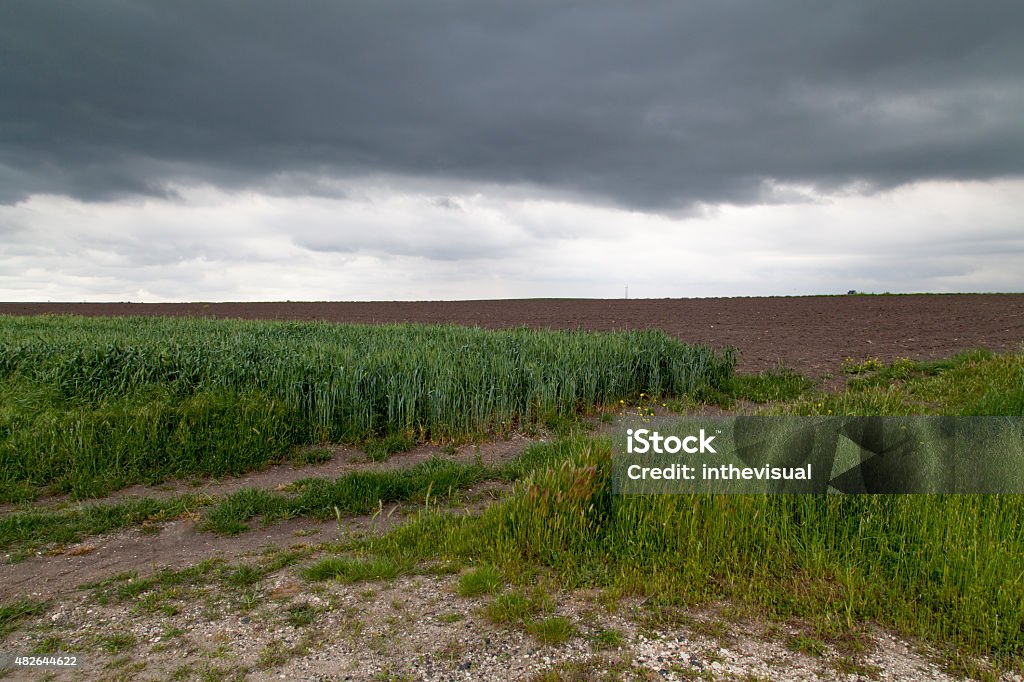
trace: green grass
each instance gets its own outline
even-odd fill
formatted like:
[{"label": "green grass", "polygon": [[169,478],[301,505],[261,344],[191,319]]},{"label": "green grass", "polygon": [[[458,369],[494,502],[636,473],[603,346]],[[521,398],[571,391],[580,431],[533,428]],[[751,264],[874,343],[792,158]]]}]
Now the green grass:
[{"label": "green grass", "polygon": [[321,610],[316,606],[306,602],[302,603],[290,605],[287,609],[287,614],[286,622],[293,627],[298,628],[302,628],[312,624],[315,621]]},{"label": "green grass", "polygon": [[471,570],[460,577],[458,586],[459,594],[465,597],[472,597],[496,592],[501,587],[503,580],[501,573],[493,565],[484,565]]},{"label": "green grass", "polygon": [[323,520],[340,515],[370,514],[379,509],[381,504],[397,502],[427,503],[428,493],[432,502],[444,501],[452,494],[485,480],[518,480],[534,471],[563,460],[584,440],[578,433],[554,441],[530,445],[505,465],[498,467],[487,467],[474,462],[461,462],[435,458],[406,468],[389,471],[352,472],[332,481],[324,479],[305,479],[292,484],[290,494],[258,489],[243,489],[210,506],[204,513],[201,529],[227,535],[250,531],[248,522],[259,516],[266,523],[286,518],[311,517]]},{"label": "green grass", "polygon": [[[814,391],[806,379],[786,370],[732,378],[730,358],[704,355],[658,336],[546,334],[417,327],[362,328],[256,323],[155,322],[141,329],[62,318],[42,323],[6,317],[0,324],[0,497],[29,499],[44,485],[82,495],[185,471],[233,471],[286,455],[295,445],[329,439],[395,444],[405,436],[452,438],[535,423],[561,424],[595,406],[652,402],[654,395],[687,395],[730,406],[740,400],[766,404],[766,412],[789,414],[873,414],[1024,415],[1024,354],[965,353],[940,363],[848,361],[849,388],[836,395]],[[771,617],[807,623],[809,633],[790,644],[802,650],[852,638],[863,623],[874,622],[962,655],[983,654],[1019,667],[1024,659],[1024,500],[1019,496],[614,496],[610,488],[610,443],[574,434],[530,449],[501,469],[440,460],[399,471],[355,473],[333,481],[308,479],[284,493],[246,489],[208,507],[203,524],[222,533],[241,532],[252,519],[370,513],[389,500],[424,503],[418,517],[384,536],[353,539],[346,548],[357,555],[328,556],[303,569],[309,580],[391,579],[424,564],[478,566],[458,580],[460,593],[496,594],[507,578],[524,586],[542,572],[563,588],[595,587],[641,596],[653,607],[674,607],[725,600]],[[0,546],[23,548],[45,542],[71,542],[86,534],[187,512],[197,501],[145,501],[50,512],[16,511],[0,519]],[[535,620],[537,607],[515,590],[495,597],[485,609],[493,622],[524,624],[542,642],[573,636],[572,624],[556,617]],[[513,494],[476,516],[450,515],[428,502],[487,478],[517,481]],[[216,574],[241,589],[253,586],[261,567],[231,567]],[[39,606],[0,606],[0,627],[13,627]],[[159,583],[120,581],[116,590],[133,599]],[[464,362],[447,362],[456,347]]]},{"label": "green grass", "polygon": [[142,524],[165,522],[182,516],[202,513],[201,529],[227,535],[242,533],[252,529],[248,522],[259,516],[266,522],[302,516],[328,519],[337,514],[371,514],[384,502],[425,502],[429,491],[433,503],[446,501],[449,495],[483,480],[516,480],[566,457],[581,440],[577,435],[556,441],[531,445],[505,465],[497,468],[442,460],[430,460],[406,469],[382,472],[354,472],[335,479],[305,479],[292,484],[293,495],[252,488],[244,489],[219,500],[208,496],[188,494],[165,500],[146,498],[116,503],[92,503],[66,508],[13,511],[0,518],[0,549],[10,551],[12,560],[17,561],[42,548],[79,542],[88,537]]},{"label": "green grass", "polygon": [[521,622],[532,613],[531,604],[525,596],[518,592],[508,592],[499,596],[485,608],[485,613],[490,620],[497,624],[512,624]]},{"label": "green grass", "polygon": [[542,644],[556,646],[563,644],[576,634],[575,628],[567,618],[559,616],[554,616],[547,618],[526,623],[526,630]]},{"label": "green grass", "polygon": [[137,643],[135,636],[129,633],[114,633],[116,634],[102,635],[97,637],[95,643],[108,654],[114,655],[133,648]]},{"label": "green grass", "polygon": [[68,493],[78,499],[99,496],[134,483],[154,484],[169,478],[215,477],[241,474],[287,458],[293,446],[301,441],[297,413],[279,400],[259,391],[211,389],[184,396],[175,395],[162,386],[89,402],[43,395],[23,378],[0,378],[0,501],[23,501],[43,491],[57,494]]},{"label": "green grass", "polygon": [[613,629],[603,629],[594,634],[594,640],[597,645],[602,648],[618,648],[623,646],[625,642],[625,637],[619,630]]},{"label": "green grass", "polygon": [[412,449],[416,444],[415,440],[411,435],[400,433],[395,433],[387,436],[381,439],[371,441],[364,446],[364,450],[371,461],[380,462],[384,461],[393,454],[404,452]]},{"label": "green grass", "polygon": [[308,580],[315,581],[335,580],[347,583],[351,583],[379,579],[394,579],[410,568],[402,562],[389,557],[369,557],[361,558],[339,557],[327,557],[313,564],[302,571],[302,575]]},{"label": "green grass", "polygon": [[247,564],[242,564],[230,570],[225,577],[226,582],[231,585],[239,588],[250,587],[258,582],[263,576],[263,571],[255,566]]},{"label": "green grass", "polygon": [[245,489],[230,495],[210,508],[205,515],[200,528],[223,534],[235,534],[249,530],[247,522],[259,515],[265,522],[302,516],[328,519],[340,514],[368,514],[378,509],[380,504],[400,501],[425,502],[428,492],[435,498],[460,490],[497,474],[480,465],[463,463],[440,459],[432,459],[408,468],[382,472],[370,471],[349,473],[333,481],[322,479],[307,479],[293,484],[294,494],[278,493],[260,489]]},{"label": "green grass", "polygon": [[295,466],[304,466],[322,464],[331,461],[333,454],[330,449],[322,447],[315,447],[301,448],[296,448],[287,454],[287,461]]},{"label": "green grass", "polygon": [[765,371],[755,375],[735,375],[726,384],[725,389],[734,400],[745,400],[757,403],[763,403],[787,401],[797,398],[813,387],[813,381],[788,368],[783,367],[777,370]]},{"label": "green grass", "polygon": [[1024,353],[998,355],[988,351],[970,351],[946,360],[933,362],[919,362],[901,359],[886,365],[882,363],[872,364],[872,369],[859,372],[850,382],[846,391],[836,394],[816,392],[774,407],[774,412],[805,415],[909,415],[932,414],[968,416],[994,415],[1011,416],[1024,416]]},{"label": "green grass", "polygon": [[12,549],[12,559],[22,558],[38,548],[54,544],[70,544],[78,542],[87,536],[101,534],[128,526],[152,522],[167,521],[189,513],[208,502],[210,498],[194,495],[185,495],[167,500],[145,498],[113,504],[91,504],[64,510],[40,510],[14,511],[0,517],[0,549]]},{"label": "green grass", "polygon": [[21,622],[30,617],[42,614],[46,608],[46,603],[30,599],[25,598],[6,604],[0,605],[0,641],[17,628]]},{"label": "green grass", "polygon": [[92,598],[99,604],[119,603],[128,600],[139,600],[145,595],[154,595],[153,604],[158,607],[167,594],[158,591],[165,590],[172,592],[177,588],[188,588],[209,583],[216,579],[230,583],[231,567],[225,567],[222,559],[209,559],[180,570],[163,569],[143,578],[136,572],[121,573],[101,581],[80,586],[79,589],[91,590]]},{"label": "green grass", "polygon": [[[667,401],[669,407],[675,411],[685,411],[699,404],[715,405],[724,409],[734,409],[738,401],[762,404],[767,403],[783,403],[795,400],[813,389],[814,381],[785,366],[776,369],[763,371],[756,374],[735,374],[715,384],[708,384],[685,396]],[[650,408],[656,406],[658,400],[650,400],[639,405],[642,414],[644,407]]]},{"label": "green grass", "polygon": [[718,386],[731,377],[735,355],[687,345],[654,330],[606,333],[518,329],[498,331],[452,326],[404,325],[373,326],[215,320],[187,318],[0,317],[0,502],[30,499],[41,490],[70,493],[77,498],[97,496],[132,483],[154,482],[171,477],[234,475],[286,458],[296,447],[325,442],[375,443],[370,456],[383,456],[414,441],[458,439],[564,421],[578,414],[640,394],[677,396]]},{"label": "green grass", "polygon": [[688,605],[726,599],[782,619],[796,618],[810,623],[818,637],[842,638],[870,620],[941,646],[1020,662],[1024,656],[1024,500],[1019,496],[614,496],[610,484],[610,443],[578,440],[571,456],[562,463],[537,470],[518,484],[515,494],[475,518],[428,513],[383,537],[366,540],[367,551],[419,560],[459,560],[492,566],[495,575],[529,576],[546,567],[567,590],[586,586],[607,587],[644,596],[654,605]]},{"label": "green grass", "polygon": [[543,611],[550,611],[553,607],[553,602],[547,593],[537,585],[528,596],[517,590],[500,594],[484,608],[485,615],[493,622],[497,624],[523,624],[530,618]]},{"label": "green grass", "polygon": [[791,651],[803,653],[812,656],[819,657],[824,655],[826,651],[826,647],[825,643],[818,639],[810,636],[801,634],[792,636],[787,640],[786,645]]}]

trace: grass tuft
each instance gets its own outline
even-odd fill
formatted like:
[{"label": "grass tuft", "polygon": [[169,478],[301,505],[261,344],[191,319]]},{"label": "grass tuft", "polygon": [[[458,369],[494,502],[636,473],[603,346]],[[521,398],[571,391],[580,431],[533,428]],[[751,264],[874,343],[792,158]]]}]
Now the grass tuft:
[{"label": "grass tuft", "polygon": [[364,451],[370,460],[376,462],[380,462],[384,461],[394,454],[408,451],[415,447],[416,443],[414,438],[407,434],[401,433],[395,433],[380,439],[373,440],[364,445]]},{"label": "grass tuft", "polygon": [[529,600],[517,591],[500,595],[486,607],[485,612],[488,618],[496,624],[513,624],[521,622],[532,613],[533,609]]},{"label": "grass tuft", "polygon": [[383,557],[352,558],[346,557],[329,557],[316,562],[301,572],[307,580],[316,581],[335,580],[346,583],[352,583],[370,580],[383,579],[395,579],[408,568],[394,559]]},{"label": "grass tuft", "polygon": [[302,516],[329,519],[341,514],[367,514],[379,509],[379,505],[397,501],[425,502],[427,494],[461,490],[494,475],[481,465],[433,459],[408,468],[382,472],[366,471],[352,472],[332,481],[321,479],[306,479],[293,484],[292,488],[298,492],[292,495],[257,489],[244,489],[228,496],[208,510],[201,525],[202,529],[226,535],[236,534],[250,529],[246,522],[261,516],[265,522]]},{"label": "grass tuft", "polygon": [[263,576],[263,572],[258,568],[254,566],[246,564],[242,564],[229,571],[225,576],[226,582],[235,587],[249,587],[257,583]]},{"label": "grass tuft", "polygon": [[46,608],[46,603],[39,601],[23,598],[11,603],[0,605],[0,640],[16,629],[24,619],[42,614]]},{"label": "grass tuft", "polygon": [[567,618],[559,616],[554,616],[548,618],[527,623],[526,630],[542,644],[556,646],[563,644],[576,634],[576,630]]},{"label": "grass tuft", "polygon": [[472,597],[497,592],[503,581],[500,571],[492,565],[484,565],[471,570],[460,577],[458,589],[460,595],[466,597]]}]

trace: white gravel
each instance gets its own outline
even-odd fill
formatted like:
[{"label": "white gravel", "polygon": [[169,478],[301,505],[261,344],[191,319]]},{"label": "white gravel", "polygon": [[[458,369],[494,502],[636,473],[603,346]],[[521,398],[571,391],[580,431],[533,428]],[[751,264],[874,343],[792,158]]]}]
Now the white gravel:
[{"label": "white gravel", "polygon": [[[802,632],[796,626],[722,619],[713,609],[683,613],[669,625],[651,626],[646,608],[635,599],[610,605],[598,592],[552,594],[553,610],[537,617],[563,616],[573,624],[576,634],[562,645],[542,645],[521,626],[498,626],[489,621],[483,611],[494,595],[466,599],[457,594],[458,576],[416,576],[360,584],[306,583],[290,567],[260,582],[257,589],[247,592],[219,583],[180,588],[175,597],[155,600],[142,594],[127,601],[102,605],[87,591],[25,625],[0,645],[2,651],[27,652],[48,637],[60,637],[70,650],[85,654],[89,665],[77,671],[56,673],[51,679],[98,680],[239,679],[256,680],[641,680],[645,681],[706,680],[953,680],[923,648],[879,630],[870,631],[861,653],[845,655],[827,642],[817,655],[792,650],[786,644]],[[38,671],[16,670],[5,679],[41,679]],[[597,633],[616,630],[619,641],[602,644]],[[294,614],[306,615],[308,622],[289,623]],[[1020,682],[1022,676],[1004,672],[1002,679]]]}]

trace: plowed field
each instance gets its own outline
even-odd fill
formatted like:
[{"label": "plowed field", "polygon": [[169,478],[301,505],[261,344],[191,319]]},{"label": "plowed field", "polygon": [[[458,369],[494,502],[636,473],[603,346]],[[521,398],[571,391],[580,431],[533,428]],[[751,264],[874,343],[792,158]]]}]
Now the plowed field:
[{"label": "plowed field", "polygon": [[437,302],[314,302],[150,304],[138,303],[0,303],[0,314],[152,315],[370,323],[412,322],[465,324],[491,328],[522,326],[606,330],[657,327],[686,341],[741,349],[740,371],[750,372],[775,367],[781,362],[812,376],[835,372],[844,358],[876,357],[886,362],[901,356],[918,360],[939,359],[967,349],[1018,350],[1024,341],[1024,294],[954,294],[948,295],[817,296],[807,297],[610,300],[594,299],[545,299]]}]

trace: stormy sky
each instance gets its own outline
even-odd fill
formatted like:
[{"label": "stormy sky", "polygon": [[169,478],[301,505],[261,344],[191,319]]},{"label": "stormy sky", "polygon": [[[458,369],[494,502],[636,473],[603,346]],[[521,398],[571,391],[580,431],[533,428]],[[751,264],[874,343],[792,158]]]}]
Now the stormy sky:
[{"label": "stormy sky", "polygon": [[183,0],[175,2],[5,0],[0,6],[0,300],[359,300],[571,296],[642,297],[924,291],[1023,291],[1024,272],[1024,3],[1012,2],[615,2],[364,1]]}]

